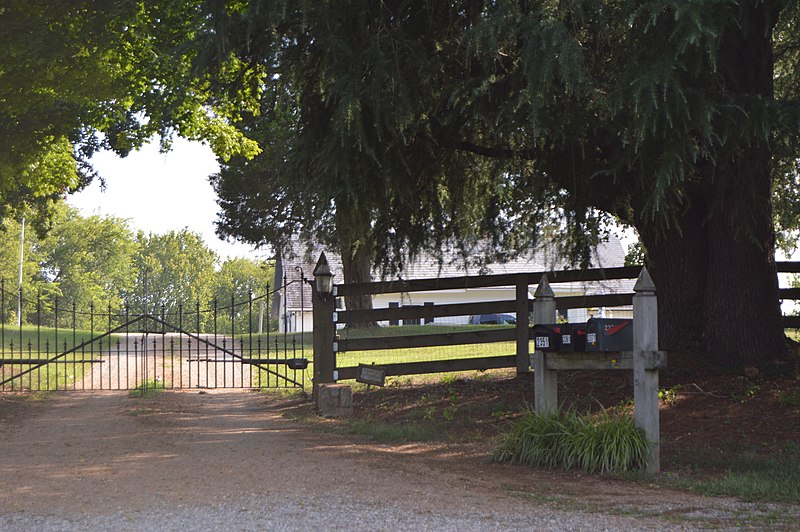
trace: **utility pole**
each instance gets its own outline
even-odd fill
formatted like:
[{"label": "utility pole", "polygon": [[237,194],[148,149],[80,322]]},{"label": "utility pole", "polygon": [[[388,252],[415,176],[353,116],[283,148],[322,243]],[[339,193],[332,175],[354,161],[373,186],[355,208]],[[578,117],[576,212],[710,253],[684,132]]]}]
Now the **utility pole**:
[{"label": "utility pole", "polygon": [[23,271],[24,251],[25,219],[23,215],[21,222],[20,249],[19,276],[18,274],[18,305],[17,310],[18,324],[21,328],[22,322],[22,293]]}]

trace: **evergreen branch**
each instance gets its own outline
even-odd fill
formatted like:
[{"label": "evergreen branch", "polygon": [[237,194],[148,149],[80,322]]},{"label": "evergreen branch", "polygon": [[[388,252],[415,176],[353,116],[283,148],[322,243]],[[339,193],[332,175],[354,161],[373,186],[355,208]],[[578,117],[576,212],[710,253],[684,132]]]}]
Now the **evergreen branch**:
[{"label": "evergreen branch", "polygon": [[523,150],[517,150],[505,147],[498,146],[492,147],[483,146],[467,141],[460,141],[457,145],[458,149],[482,156],[491,158],[504,159],[512,159],[535,160],[535,155],[534,151],[529,149]]}]

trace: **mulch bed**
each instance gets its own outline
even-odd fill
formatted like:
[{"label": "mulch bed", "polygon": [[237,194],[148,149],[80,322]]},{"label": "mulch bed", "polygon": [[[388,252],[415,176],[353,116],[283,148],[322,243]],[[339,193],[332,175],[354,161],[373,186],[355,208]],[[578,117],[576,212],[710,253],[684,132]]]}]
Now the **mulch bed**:
[{"label": "mulch bed", "polygon": [[[662,469],[666,471],[683,467],[689,462],[712,468],[731,453],[773,456],[788,451],[800,454],[800,378],[749,378],[737,375],[688,377],[685,372],[665,370],[660,375],[660,386],[664,396],[661,402]],[[402,380],[384,388],[358,389],[354,394],[355,419],[391,424],[406,423],[434,424],[445,439],[453,441],[488,440],[504,432],[525,407],[533,403],[533,375],[516,376],[512,371],[498,371],[485,374],[471,374],[455,379]],[[619,406],[631,408],[633,394],[632,373],[620,371],[559,371],[558,397],[561,404],[573,406],[581,411]]]}]

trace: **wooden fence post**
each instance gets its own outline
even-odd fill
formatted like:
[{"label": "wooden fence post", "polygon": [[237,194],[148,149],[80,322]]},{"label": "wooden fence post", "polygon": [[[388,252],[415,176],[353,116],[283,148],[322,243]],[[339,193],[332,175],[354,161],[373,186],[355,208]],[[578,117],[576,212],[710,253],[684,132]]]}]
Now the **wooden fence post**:
[{"label": "wooden fence post", "polygon": [[530,364],[529,343],[529,311],[528,286],[527,275],[521,275],[517,277],[516,288],[516,360],[517,374],[529,373]]},{"label": "wooden fence post", "polygon": [[[313,389],[312,394],[316,402],[318,385],[334,382],[334,372],[336,363],[334,350],[335,328],[333,317],[335,309],[335,294],[320,294],[315,286],[312,286],[313,336]],[[325,260],[323,255],[319,260]]]},{"label": "wooden fence post", "polygon": [[646,362],[651,353],[658,350],[658,322],[656,288],[646,268],[642,269],[634,288],[633,307],[633,361],[634,383],[634,422],[636,427],[642,430],[652,445],[644,467],[648,473],[657,473],[660,468],[659,398],[658,394],[659,378],[658,369],[647,369]]},{"label": "wooden fence post", "polygon": [[[558,407],[557,400],[557,371],[546,369],[546,353],[536,350],[534,354],[534,383],[535,389],[534,406],[535,412],[542,414],[548,414],[556,411]],[[555,299],[546,274],[541,279],[534,295],[533,312],[533,319],[535,324],[546,324],[555,322],[556,306]]]}]

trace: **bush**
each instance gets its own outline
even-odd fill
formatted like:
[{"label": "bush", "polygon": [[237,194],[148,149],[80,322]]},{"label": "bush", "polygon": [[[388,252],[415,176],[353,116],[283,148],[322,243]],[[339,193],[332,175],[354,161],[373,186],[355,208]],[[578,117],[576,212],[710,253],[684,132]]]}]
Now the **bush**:
[{"label": "bush", "polygon": [[634,427],[632,416],[624,414],[614,414],[604,410],[596,415],[582,415],[572,410],[542,416],[529,409],[503,439],[495,450],[492,457],[494,461],[567,469],[578,468],[591,472],[625,471],[641,467],[645,461],[650,445],[643,433]]}]

